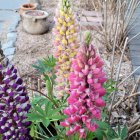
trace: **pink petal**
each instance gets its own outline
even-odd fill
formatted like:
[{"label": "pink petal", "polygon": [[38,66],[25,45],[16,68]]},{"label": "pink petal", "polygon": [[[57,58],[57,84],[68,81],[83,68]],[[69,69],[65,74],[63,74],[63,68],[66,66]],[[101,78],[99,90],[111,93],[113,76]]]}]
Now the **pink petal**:
[{"label": "pink petal", "polygon": [[101,59],[96,65],[97,68],[99,68],[103,66],[104,63]]},{"label": "pink petal", "polygon": [[101,98],[97,98],[99,99],[95,99],[97,100],[95,101],[97,106],[102,107],[106,106],[105,105],[105,101]]},{"label": "pink petal", "polygon": [[94,74],[96,75],[100,73],[100,69],[99,68],[95,68],[93,71],[93,75]]},{"label": "pink petal", "polygon": [[67,98],[67,100],[68,104],[72,104],[78,101],[77,100],[77,99],[70,96],[70,97]]},{"label": "pink petal", "polygon": [[64,121],[65,122],[60,122],[60,125],[64,127],[66,127],[70,125],[68,122]]},{"label": "pink petal", "polygon": [[99,78],[98,82],[99,80],[99,83],[103,83],[108,79],[106,78]]},{"label": "pink petal", "polygon": [[88,84],[93,84],[94,82],[94,80],[93,79],[89,79],[87,80]]},{"label": "pink petal", "polygon": [[81,129],[79,130],[80,134],[80,138],[86,139],[84,138],[86,138],[86,134],[85,129]]},{"label": "pink petal", "polygon": [[86,115],[82,115],[82,121],[85,123],[89,117]]},{"label": "pink petal", "polygon": [[104,95],[106,92],[107,91],[103,88],[99,88],[101,89],[95,90],[95,93],[98,93],[100,97]]},{"label": "pink petal", "polygon": [[101,84],[100,83],[96,83],[92,85],[94,86],[93,87],[95,90],[101,88]]}]

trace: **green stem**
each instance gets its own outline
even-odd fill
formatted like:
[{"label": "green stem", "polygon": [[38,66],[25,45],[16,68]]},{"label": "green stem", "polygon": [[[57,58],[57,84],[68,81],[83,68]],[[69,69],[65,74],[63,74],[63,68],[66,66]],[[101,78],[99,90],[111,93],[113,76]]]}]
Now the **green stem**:
[{"label": "green stem", "polygon": [[27,89],[35,91],[39,93],[44,96],[54,104],[57,109],[58,107],[58,106],[54,100],[53,100],[49,97],[40,91],[36,90],[37,89],[30,88],[28,87]]}]

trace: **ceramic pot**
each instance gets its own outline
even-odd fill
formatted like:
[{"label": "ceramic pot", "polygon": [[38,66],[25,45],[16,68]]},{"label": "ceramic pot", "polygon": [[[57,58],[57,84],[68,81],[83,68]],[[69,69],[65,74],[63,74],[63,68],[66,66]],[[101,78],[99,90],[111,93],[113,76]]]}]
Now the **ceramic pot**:
[{"label": "ceramic pot", "polygon": [[35,35],[42,34],[47,32],[49,28],[49,26],[47,22],[48,13],[44,11],[40,10],[30,10],[32,11],[27,11],[24,13],[23,14],[23,18],[22,23],[23,21],[22,25],[23,23],[23,28],[27,33]]},{"label": "ceramic pot", "polygon": [[20,15],[24,15],[22,14],[25,13],[27,11],[31,10],[35,10],[37,8],[37,4],[35,3],[36,4],[26,3],[28,4],[23,4],[20,8],[20,12],[19,10]]}]

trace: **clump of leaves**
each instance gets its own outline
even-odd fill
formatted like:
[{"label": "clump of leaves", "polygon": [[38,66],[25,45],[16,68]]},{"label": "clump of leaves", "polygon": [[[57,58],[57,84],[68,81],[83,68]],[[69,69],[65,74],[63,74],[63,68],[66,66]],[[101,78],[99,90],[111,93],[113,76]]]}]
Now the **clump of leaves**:
[{"label": "clump of leaves", "polygon": [[51,72],[51,71],[54,67],[56,64],[56,59],[52,56],[48,56],[47,58],[41,59],[37,61],[37,63],[32,65],[35,69],[41,73],[46,74],[44,73],[50,72]]},{"label": "clump of leaves", "polygon": [[[31,132],[31,136],[34,137],[38,138],[40,136],[42,138],[49,138],[51,135],[51,138],[55,138],[57,137],[52,134],[54,133],[50,131],[48,128],[49,125],[54,125],[55,122],[56,123],[60,120],[65,118],[66,117],[62,114],[60,114],[60,112],[62,109],[62,107],[60,107],[56,108],[54,104],[50,101],[44,97],[36,96],[35,96],[32,101],[31,104],[32,107],[30,111],[27,116],[28,118],[28,120],[32,121]],[[43,126],[47,131],[46,133],[42,128],[41,123]],[[53,131],[56,131],[55,130],[55,128],[53,128]],[[56,126],[52,126],[54,127]]]},{"label": "clump of leaves", "polygon": [[122,126],[118,125],[117,129],[115,128],[114,130],[108,123],[101,121],[96,121],[96,122],[98,125],[99,126],[97,130],[93,133],[88,133],[87,138],[87,139],[91,139],[104,140],[124,140],[126,139],[128,135],[128,131],[126,126]]}]

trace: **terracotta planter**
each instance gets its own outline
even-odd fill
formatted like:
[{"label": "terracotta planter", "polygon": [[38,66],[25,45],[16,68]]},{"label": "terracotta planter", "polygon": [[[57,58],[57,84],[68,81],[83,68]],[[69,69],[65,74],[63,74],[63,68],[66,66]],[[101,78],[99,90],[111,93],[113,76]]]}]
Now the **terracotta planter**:
[{"label": "terracotta planter", "polygon": [[22,23],[23,21],[22,25],[23,23],[23,29],[28,33],[36,35],[38,34],[42,34],[48,31],[49,27],[49,26],[46,21],[48,16],[48,13],[44,11],[38,10],[30,10],[32,11],[27,11],[24,13],[23,14],[23,18]]},{"label": "terracotta planter", "polygon": [[28,4],[23,4],[20,8],[20,12],[19,10],[20,15],[21,15],[27,11],[31,10],[35,10],[37,8],[37,4],[26,3]]}]

